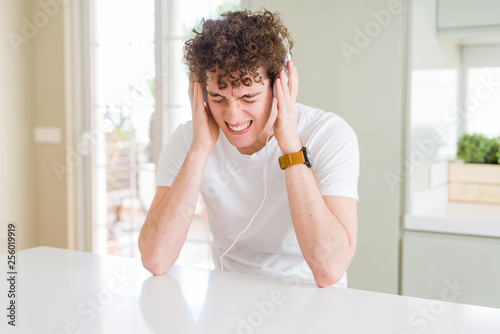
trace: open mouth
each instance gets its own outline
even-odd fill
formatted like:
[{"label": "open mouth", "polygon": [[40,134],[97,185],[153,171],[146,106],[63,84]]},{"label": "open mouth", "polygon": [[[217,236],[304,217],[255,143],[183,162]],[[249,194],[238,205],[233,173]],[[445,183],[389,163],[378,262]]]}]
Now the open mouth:
[{"label": "open mouth", "polygon": [[237,134],[241,134],[245,133],[249,131],[251,124],[252,126],[253,121],[249,120],[251,121],[244,122],[236,125],[231,125],[226,122],[226,124],[231,132]]}]

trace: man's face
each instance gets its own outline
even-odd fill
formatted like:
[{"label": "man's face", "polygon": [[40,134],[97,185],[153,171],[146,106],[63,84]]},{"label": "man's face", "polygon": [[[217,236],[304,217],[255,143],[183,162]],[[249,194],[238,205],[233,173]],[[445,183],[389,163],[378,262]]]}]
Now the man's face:
[{"label": "man's face", "polygon": [[[233,88],[228,81],[226,89],[220,90],[217,83],[217,73],[209,73],[207,85],[208,97],[208,104],[216,122],[225,135],[229,142],[237,148],[243,154],[252,154],[258,151],[263,147],[276,118],[276,108],[272,92],[272,87],[269,79],[264,79],[258,83],[254,82],[251,86],[247,87],[242,84],[239,87]],[[259,68],[259,74],[265,73],[263,68]]]}]

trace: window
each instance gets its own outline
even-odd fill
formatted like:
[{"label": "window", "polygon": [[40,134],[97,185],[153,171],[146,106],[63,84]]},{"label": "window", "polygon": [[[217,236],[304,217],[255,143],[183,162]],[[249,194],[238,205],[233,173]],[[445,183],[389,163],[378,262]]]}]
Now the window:
[{"label": "window", "polygon": [[[89,17],[86,30],[90,32],[88,43],[90,59],[82,61],[88,64],[90,75],[89,86],[90,114],[87,121],[92,129],[101,129],[105,140],[94,142],[92,158],[86,174],[91,180],[90,195],[86,198],[91,202],[92,220],[92,247],[95,252],[134,257],[140,256],[137,245],[138,236],[156,189],[155,182],[156,165],[161,149],[177,126],[191,119],[191,110],[187,93],[188,81],[186,69],[182,62],[182,48],[185,41],[193,35],[192,30],[203,18],[213,18],[228,10],[239,10],[240,0],[95,0],[89,2]],[[212,264],[210,259],[209,244],[211,239],[201,198],[186,242],[177,263],[211,268]]]},{"label": "window", "polygon": [[463,107],[461,111],[462,131],[469,134],[480,133],[489,137],[500,137],[500,46],[471,46],[469,47],[464,47],[462,51],[463,60],[464,84],[464,94],[462,100]]},{"label": "window", "polygon": [[92,196],[94,203],[94,248],[97,252],[129,256],[138,256],[137,237],[154,194],[155,190],[154,178],[155,164],[150,145],[151,117],[155,109],[155,96],[154,85],[155,79],[154,0],[100,0],[94,2],[94,19],[95,25],[92,43],[95,62],[93,70],[94,81],[93,94],[95,102],[92,111],[93,128],[102,128],[105,132],[105,141],[97,145],[92,166],[94,179]]},{"label": "window", "polygon": [[489,137],[495,137],[500,136],[500,66],[495,67],[476,67],[468,68],[466,74],[466,85],[464,105],[466,114],[465,117],[465,132],[470,134],[477,133],[481,133]]}]

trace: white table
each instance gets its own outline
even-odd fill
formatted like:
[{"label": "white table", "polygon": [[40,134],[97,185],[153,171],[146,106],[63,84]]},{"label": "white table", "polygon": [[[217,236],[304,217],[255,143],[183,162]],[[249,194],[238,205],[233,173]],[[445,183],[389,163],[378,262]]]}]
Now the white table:
[{"label": "white table", "polygon": [[[441,302],[358,290],[329,287],[322,289],[310,284],[231,273],[226,273],[175,266],[166,275],[153,277],[144,269],[138,260],[44,247],[37,247],[17,253],[18,263],[17,328],[6,326],[5,310],[1,316],[0,333],[41,333],[45,334],[76,333],[109,334],[141,333],[215,333],[220,334],[247,333],[361,333],[405,334],[422,333],[500,333],[500,309]],[[2,279],[2,296],[7,290],[6,280]],[[0,267],[5,268],[6,256],[2,255]]]}]

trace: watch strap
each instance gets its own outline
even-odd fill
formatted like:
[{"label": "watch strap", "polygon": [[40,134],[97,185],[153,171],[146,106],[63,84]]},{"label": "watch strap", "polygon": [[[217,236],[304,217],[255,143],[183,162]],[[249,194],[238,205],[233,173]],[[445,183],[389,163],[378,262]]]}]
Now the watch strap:
[{"label": "watch strap", "polygon": [[279,164],[281,169],[283,170],[288,167],[299,164],[306,163],[306,159],[305,159],[303,150],[300,151],[286,154],[285,154],[279,158]]}]

